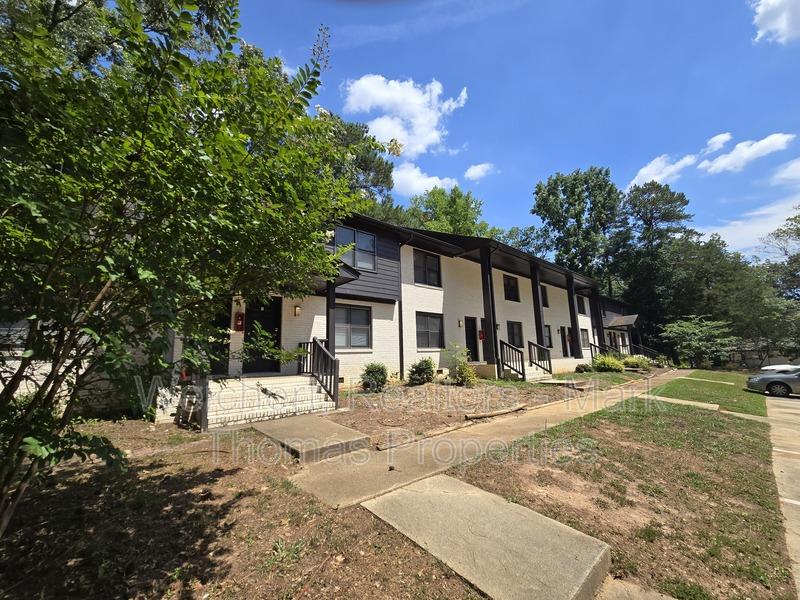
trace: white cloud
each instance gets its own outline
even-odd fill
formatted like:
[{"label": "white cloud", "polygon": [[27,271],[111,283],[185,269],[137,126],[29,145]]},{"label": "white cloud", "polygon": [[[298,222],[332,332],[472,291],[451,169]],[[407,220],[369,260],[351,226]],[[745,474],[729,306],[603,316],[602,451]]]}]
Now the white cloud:
[{"label": "white cloud", "polygon": [[411,196],[423,193],[435,187],[442,187],[446,189],[450,189],[457,184],[457,180],[447,177],[441,178],[423,173],[417,165],[409,162],[404,162],[394,169],[393,174],[394,190],[400,194],[406,196]]},{"label": "white cloud", "polygon": [[723,148],[732,138],[732,133],[726,132],[715,135],[708,140],[705,148],[701,152],[701,154],[708,154],[717,152]]},{"label": "white cloud", "polygon": [[375,111],[383,113],[368,123],[371,132],[379,141],[386,142],[394,138],[403,144],[403,154],[409,158],[414,158],[431,149],[439,148],[447,134],[443,120],[454,111],[464,106],[467,100],[467,89],[463,88],[457,97],[442,99],[443,85],[434,79],[428,84],[417,84],[412,79],[402,80],[390,80],[380,75],[369,74],[355,80],[348,80],[344,86],[345,98],[344,111],[348,113],[369,113]]},{"label": "white cloud", "polygon": [[800,185],[800,157],[780,165],[774,172],[770,181],[773,185]]},{"label": "white cloud", "polygon": [[794,38],[800,37],[800,3],[796,0],[754,0],[750,3],[755,12],[753,22],[757,29],[756,42],[763,40],[785,44]]},{"label": "white cloud", "polygon": [[796,137],[794,134],[776,133],[757,141],[750,140],[738,143],[731,152],[719,156],[711,160],[705,159],[697,167],[713,174],[728,171],[738,172],[753,160],[784,149]]},{"label": "white cloud", "polygon": [[661,154],[639,170],[634,178],[630,183],[628,188],[654,181],[661,183],[669,183],[676,180],[680,177],[681,171],[695,163],[697,159],[696,155],[690,154],[683,157],[673,162],[668,154]]},{"label": "white cloud", "polygon": [[478,181],[481,179],[494,172],[494,165],[488,162],[482,163],[469,166],[464,174],[465,178],[471,181]]},{"label": "white cloud", "polygon": [[793,196],[768,204],[743,214],[734,220],[727,221],[719,225],[699,228],[701,232],[708,234],[719,233],[733,250],[757,252],[761,245],[760,240],[768,234],[784,224],[786,218],[796,213],[795,207],[800,203],[800,193]]}]

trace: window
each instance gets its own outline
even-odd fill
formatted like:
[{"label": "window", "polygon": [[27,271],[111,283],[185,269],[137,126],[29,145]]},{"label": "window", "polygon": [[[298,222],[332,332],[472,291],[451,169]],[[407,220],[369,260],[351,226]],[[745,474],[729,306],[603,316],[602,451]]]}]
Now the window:
[{"label": "window", "polygon": [[431,254],[418,250],[414,250],[414,282],[437,287],[441,287],[441,277],[440,256]]},{"label": "window", "polygon": [[523,339],[522,322],[507,321],[507,326],[508,340],[509,344],[518,348],[522,348],[524,344]]},{"label": "window", "polygon": [[443,316],[439,314],[416,312],[417,348],[444,348]]},{"label": "window", "polygon": [[582,347],[585,348],[589,348],[590,346],[590,342],[589,331],[586,329],[580,329],[581,341]]},{"label": "window", "polygon": [[541,293],[542,307],[549,307],[549,302],[547,288],[543,285],[540,286]]},{"label": "window", "polygon": [[504,295],[506,300],[510,301],[519,302],[520,300],[518,281],[517,277],[512,277],[507,275],[503,275]]},{"label": "window", "polygon": [[342,256],[343,262],[359,270],[365,270],[372,271],[376,270],[376,241],[374,235],[346,227],[337,226],[335,230],[335,243],[336,247],[353,246],[349,251]]},{"label": "window", "polygon": [[621,345],[624,347],[627,346],[626,337],[625,333],[621,333],[620,336],[621,341]]},{"label": "window", "polygon": [[335,328],[335,348],[371,348],[371,309],[367,307],[338,305],[336,309]]},{"label": "window", "polygon": [[586,309],[585,298],[581,296],[577,296],[577,309],[579,314],[586,315]]},{"label": "window", "polygon": [[553,348],[552,340],[551,325],[544,325],[543,331],[544,333],[544,343],[545,347],[549,348]]}]

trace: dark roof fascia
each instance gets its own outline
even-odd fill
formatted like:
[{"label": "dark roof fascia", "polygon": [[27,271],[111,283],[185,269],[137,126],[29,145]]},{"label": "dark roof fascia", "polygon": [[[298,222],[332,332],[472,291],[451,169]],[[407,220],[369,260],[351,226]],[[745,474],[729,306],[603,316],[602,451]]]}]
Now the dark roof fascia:
[{"label": "dark roof fascia", "polygon": [[429,236],[427,231],[416,230],[384,222],[362,214],[354,214],[343,221],[342,225],[367,228],[374,231],[379,231],[396,239],[404,245],[406,244],[442,254],[448,256],[456,256],[463,252],[462,248],[437,238]]}]

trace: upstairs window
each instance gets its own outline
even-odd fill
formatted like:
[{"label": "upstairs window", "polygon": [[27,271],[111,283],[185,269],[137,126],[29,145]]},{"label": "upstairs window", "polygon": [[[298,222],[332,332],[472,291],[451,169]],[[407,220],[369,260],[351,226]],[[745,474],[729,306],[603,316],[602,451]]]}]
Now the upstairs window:
[{"label": "upstairs window", "polygon": [[417,348],[444,348],[443,314],[416,312]]},{"label": "upstairs window", "polygon": [[586,315],[586,309],[585,298],[581,296],[577,296],[577,309],[579,314]]},{"label": "upstairs window", "polygon": [[520,300],[518,281],[517,277],[512,277],[507,275],[503,275],[504,295],[506,300],[510,301],[519,302]]},{"label": "upstairs window", "polygon": [[542,307],[549,307],[548,291],[546,287],[544,285],[540,285],[541,295]]},{"label": "upstairs window", "polygon": [[342,262],[359,270],[376,271],[376,242],[375,235],[346,227],[337,226],[335,230],[335,244],[337,248],[348,246],[352,246],[350,250],[342,256]]},{"label": "upstairs window", "polygon": [[414,249],[414,282],[420,284],[441,287],[441,271],[440,256],[428,253]]},{"label": "upstairs window", "polygon": [[522,348],[524,344],[523,337],[522,322],[508,321],[507,322],[508,343],[518,348]]}]

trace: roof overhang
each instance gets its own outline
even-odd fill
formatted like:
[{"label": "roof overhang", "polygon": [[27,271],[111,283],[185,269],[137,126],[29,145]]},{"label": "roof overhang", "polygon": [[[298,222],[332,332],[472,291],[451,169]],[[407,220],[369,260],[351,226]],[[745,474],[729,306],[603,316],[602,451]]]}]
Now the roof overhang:
[{"label": "roof overhang", "polygon": [[635,325],[638,318],[638,314],[634,314],[630,315],[625,315],[615,316],[604,320],[604,329],[626,329]]},{"label": "roof overhang", "polygon": [[340,261],[338,274],[334,280],[330,282],[320,277],[314,277],[314,290],[319,293],[325,291],[329,283],[330,283],[337,287],[356,280],[360,278],[360,272],[354,268]]}]

